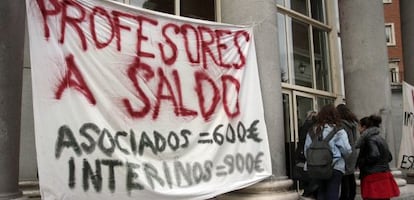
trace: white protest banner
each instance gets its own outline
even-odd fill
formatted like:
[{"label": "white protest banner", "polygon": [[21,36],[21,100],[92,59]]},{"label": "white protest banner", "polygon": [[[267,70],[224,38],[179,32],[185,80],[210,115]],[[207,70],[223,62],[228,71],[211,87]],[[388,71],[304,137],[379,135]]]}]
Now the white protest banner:
[{"label": "white protest banner", "polygon": [[150,11],[104,0],[26,0],[30,44],[36,141],[41,197],[46,200],[65,199],[153,199],[208,199],[223,193],[249,186],[271,175],[271,164],[254,43],[252,27],[237,26],[184,18]]},{"label": "white protest banner", "polygon": [[397,164],[399,168],[409,170],[414,170],[414,87],[407,83],[403,81],[402,88],[403,110],[403,115],[402,134],[398,162]]}]

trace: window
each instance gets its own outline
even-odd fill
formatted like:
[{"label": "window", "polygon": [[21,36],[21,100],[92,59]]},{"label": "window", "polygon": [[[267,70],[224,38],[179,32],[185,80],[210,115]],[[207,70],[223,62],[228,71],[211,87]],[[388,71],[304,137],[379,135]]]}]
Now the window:
[{"label": "window", "polygon": [[220,0],[205,0],[201,1],[181,0],[116,0],[116,1],[136,6],[156,11],[161,12],[183,16],[193,18],[214,21],[218,21],[217,2]]},{"label": "window", "polygon": [[[336,33],[331,33],[333,27],[337,27],[335,21],[328,24],[328,18],[327,13],[335,14],[338,12],[332,0],[276,0],[278,13],[277,18],[278,28],[279,62],[280,66],[283,96],[283,113],[284,115],[286,159],[287,174],[292,175],[292,171],[294,164],[293,158],[298,139],[298,131],[304,120],[307,112],[311,110],[318,110],[323,106],[327,104],[333,104],[338,96],[333,92],[332,63],[339,57],[331,56],[331,51],[329,40],[338,41],[335,37]],[[331,12],[327,12],[328,6]],[[334,51],[339,50],[333,47]]]},{"label": "window", "polygon": [[395,38],[394,23],[386,23],[385,26],[386,42],[387,46],[395,46],[396,44]]},{"label": "window", "polygon": [[334,104],[335,100],[334,98],[325,97],[321,96],[318,96],[317,99],[317,104],[319,108],[319,109],[326,105],[330,104]]},{"label": "window", "polygon": [[389,63],[390,74],[390,78],[391,84],[396,84],[400,83],[400,77],[399,68],[397,63],[391,62],[393,63]]},{"label": "window", "polygon": [[304,15],[308,15],[307,1],[305,0],[292,0],[290,1],[291,9]]},{"label": "window", "polygon": [[311,12],[311,16],[312,18],[321,22],[325,22],[325,11],[324,13],[325,8],[324,5],[325,5],[323,0],[311,0],[310,2]]},{"label": "window", "polygon": [[215,0],[204,0],[200,1],[188,0],[180,0],[180,15],[182,16],[200,19],[214,21],[216,21],[215,12]]},{"label": "window", "polygon": [[332,84],[328,38],[329,32],[332,29],[325,23],[326,19],[326,14],[325,1],[321,0],[287,0],[283,2],[285,6],[278,4],[278,8],[279,12],[278,16],[279,38],[281,73],[282,81],[285,83],[308,88],[315,89],[327,92],[331,92],[332,88]]},{"label": "window", "polygon": [[383,0],[383,3],[392,3],[392,0]]},{"label": "window", "polygon": [[331,81],[329,62],[328,43],[328,33],[325,31],[321,29],[314,27],[312,31],[313,31],[313,37],[314,59],[315,74],[316,84],[316,89],[326,91],[330,91]]},{"label": "window", "polygon": [[299,13],[312,18],[321,22],[325,22],[324,7],[324,1],[322,0],[312,0],[310,1],[306,0],[290,0],[290,8],[295,11]]},{"label": "window", "polygon": [[313,86],[313,72],[311,64],[310,37],[309,28],[309,24],[304,23],[294,20],[291,21],[292,26],[291,31],[292,31],[293,59],[293,68],[294,74],[292,81],[297,85],[312,88]]}]

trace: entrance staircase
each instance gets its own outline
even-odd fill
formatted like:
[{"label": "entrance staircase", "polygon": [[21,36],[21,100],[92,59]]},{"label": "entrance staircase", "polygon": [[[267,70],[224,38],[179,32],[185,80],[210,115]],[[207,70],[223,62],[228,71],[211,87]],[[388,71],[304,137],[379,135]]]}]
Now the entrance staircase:
[{"label": "entrance staircase", "polygon": [[19,183],[19,187],[23,194],[23,196],[30,200],[35,200],[40,199],[40,196],[39,185],[38,181],[20,181]]}]

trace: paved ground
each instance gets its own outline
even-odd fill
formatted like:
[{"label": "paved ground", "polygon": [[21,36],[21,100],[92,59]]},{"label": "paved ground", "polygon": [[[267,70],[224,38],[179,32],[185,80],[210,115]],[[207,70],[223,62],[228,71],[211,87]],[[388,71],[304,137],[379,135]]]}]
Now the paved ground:
[{"label": "paved ground", "polygon": [[[391,199],[394,200],[414,200],[414,184],[407,184],[407,185],[400,187],[400,193],[401,193],[399,197],[393,198]],[[356,200],[362,200],[361,195],[360,197],[359,193],[355,199]],[[313,200],[315,199],[305,198],[301,197],[300,200]]]},{"label": "paved ground", "polygon": [[414,198],[414,184],[407,184],[406,186],[400,187],[400,191],[401,193],[400,197],[397,198],[393,198],[393,200],[413,200]]}]

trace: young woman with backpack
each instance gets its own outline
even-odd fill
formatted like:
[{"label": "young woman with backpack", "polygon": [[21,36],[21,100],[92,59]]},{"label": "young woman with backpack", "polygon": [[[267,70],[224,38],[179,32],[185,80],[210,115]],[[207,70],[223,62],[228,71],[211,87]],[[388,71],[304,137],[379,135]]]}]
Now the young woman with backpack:
[{"label": "young woman with backpack", "polygon": [[380,125],[382,120],[380,116],[372,115],[371,116],[362,118],[360,121],[360,128],[361,136],[358,140],[356,146],[360,150],[357,162],[357,165],[360,171],[361,187],[361,195],[364,200],[382,199],[383,200],[389,199],[393,197],[399,196],[400,192],[392,174],[388,163],[393,159],[385,139],[380,134]]},{"label": "young woman with backpack", "polygon": [[[307,134],[304,148],[305,154],[308,158],[307,152],[311,146],[312,142],[312,134],[316,134],[319,138],[323,139],[327,137],[334,129],[338,130],[329,141],[329,145],[333,156],[332,164],[333,170],[332,175],[327,179],[320,179],[316,180],[319,186],[317,194],[317,200],[338,200],[339,198],[340,186],[342,177],[345,171],[345,162],[344,158],[351,154],[352,150],[348,140],[347,134],[344,129],[339,129],[340,125],[340,120],[339,115],[334,105],[330,104],[321,108],[321,109],[318,113],[316,123],[312,131]],[[307,170],[307,165],[309,161],[307,160],[307,163],[305,165],[305,170]]]},{"label": "young woman with backpack", "polygon": [[348,139],[350,144],[352,148],[352,154],[345,159],[345,173],[342,178],[341,189],[341,193],[340,200],[354,200],[356,195],[356,182],[354,172],[355,172],[356,162],[358,156],[358,152],[356,151],[355,144],[357,140],[358,136],[358,120],[354,113],[352,113],[350,109],[344,104],[339,104],[336,108],[340,116],[341,120],[341,125],[343,129],[347,132]]}]

